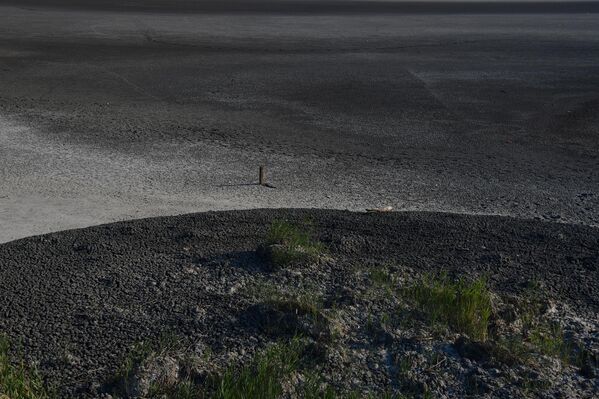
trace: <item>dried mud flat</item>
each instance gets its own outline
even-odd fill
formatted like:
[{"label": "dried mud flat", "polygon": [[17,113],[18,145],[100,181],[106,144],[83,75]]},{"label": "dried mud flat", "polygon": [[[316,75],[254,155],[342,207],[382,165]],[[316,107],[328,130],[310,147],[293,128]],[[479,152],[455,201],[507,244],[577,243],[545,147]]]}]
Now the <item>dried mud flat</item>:
[{"label": "dried mud flat", "polygon": [[[213,387],[227,379],[241,385],[234,376],[264,364],[273,376],[274,392],[286,397],[364,397],[465,397],[595,397],[599,388],[596,377],[599,352],[599,232],[596,228],[507,218],[426,213],[365,214],[324,210],[253,210],[206,213],[131,221],[22,239],[0,246],[0,330],[14,343],[10,355],[14,362],[21,357],[64,397],[220,397]],[[309,242],[319,245],[277,267],[267,255],[279,247],[264,245],[275,220],[310,232]],[[431,298],[457,289],[458,298],[481,294],[473,303],[475,307],[490,301],[489,319],[464,322],[436,310],[464,310],[424,301],[422,293]]]},{"label": "dried mud flat", "polygon": [[[342,1],[200,0],[0,0],[0,226],[0,243],[45,233],[126,220],[203,211],[260,208],[324,208],[356,210],[388,205],[397,210],[496,215],[599,226],[599,2],[530,3],[423,3]],[[255,185],[259,164],[268,166],[268,181],[278,188],[267,191]]]}]

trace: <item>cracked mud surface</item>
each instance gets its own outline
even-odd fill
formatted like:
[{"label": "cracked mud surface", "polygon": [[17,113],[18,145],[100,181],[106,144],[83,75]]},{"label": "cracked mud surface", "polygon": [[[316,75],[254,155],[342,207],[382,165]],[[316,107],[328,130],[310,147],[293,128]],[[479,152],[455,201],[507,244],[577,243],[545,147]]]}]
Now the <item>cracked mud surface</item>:
[{"label": "cracked mud surface", "polygon": [[[368,276],[379,267],[391,267],[396,278],[393,289],[403,287],[420,274],[444,271],[455,277],[487,276],[490,290],[503,297],[521,294],[532,281],[539,285],[543,299],[556,305],[556,318],[566,308],[565,331],[584,341],[588,351],[598,357],[597,316],[599,309],[599,233],[596,228],[508,218],[424,213],[361,214],[344,211],[310,210],[254,210],[192,214],[183,216],[137,220],[22,239],[0,246],[0,330],[22,346],[23,355],[30,364],[37,364],[45,378],[58,384],[64,395],[98,396],[135,343],[155,339],[165,332],[178,335],[197,356],[208,350],[214,357],[213,366],[247,361],[251,354],[268,343],[289,335],[298,324],[297,311],[266,327],[259,322],[283,311],[264,308],[264,286],[290,293],[299,291],[322,302],[324,316],[340,326],[336,345],[330,344],[327,380],[334,386],[374,389],[397,385],[397,369],[392,362],[411,352],[422,380],[409,380],[412,387],[457,395],[464,394],[463,377],[474,373],[493,394],[517,398],[530,381],[522,377],[531,370],[482,361],[467,352],[462,341],[432,341],[400,321],[393,329],[365,330],[367,320],[378,320],[387,311],[392,321],[402,313],[392,297],[372,285]],[[316,263],[271,272],[256,252],[274,218],[299,223],[311,220],[313,235],[327,247],[327,256]],[[591,397],[596,385],[580,376],[573,366],[565,366],[547,378],[563,383],[542,387],[551,393]],[[323,336],[310,323],[301,330],[310,336]],[[347,367],[347,360],[364,367]],[[492,385],[505,380],[504,387]],[[443,359],[443,367],[433,366]]]},{"label": "cracked mud surface", "polygon": [[[358,210],[387,205],[396,209],[506,215],[596,226],[599,222],[599,160],[598,153],[599,21],[596,13],[502,13],[366,12],[362,15],[312,8],[309,14],[283,12],[211,12],[199,10],[178,13],[187,2],[170,2],[169,9],[136,7],[124,11],[110,1],[68,2],[31,1],[21,7],[0,1],[0,225],[0,242],[36,234],[126,219],[209,210],[270,207],[310,207]],[[259,164],[268,165],[268,179],[278,189],[266,191],[254,185]]]}]

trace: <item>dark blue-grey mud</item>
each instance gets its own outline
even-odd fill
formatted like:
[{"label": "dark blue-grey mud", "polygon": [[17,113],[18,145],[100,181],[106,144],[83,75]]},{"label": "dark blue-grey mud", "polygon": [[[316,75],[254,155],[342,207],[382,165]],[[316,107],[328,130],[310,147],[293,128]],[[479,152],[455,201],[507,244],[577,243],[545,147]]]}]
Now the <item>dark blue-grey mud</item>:
[{"label": "dark blue-grey mud", "polygon": [[[270,286],[288,293],[300,289],[317,299],[324,312],[334,311],[342,324],[365,335],[367,321],[372,324],[386,312],[391,319],[402,313],[400,308],[378,309],[391,295],[370,302],[369,275],[383,267],[398,278],[389,279],[389,288],[395,293],[418,275],[445,273],[452,278],[485,278],[490,291],[500,296],[520,295],[534,285],[548,302],[571,308],[578,317],[594,319],[599,309],[599,230],[591,227],[507,218],[429,213],[391,213],[373,214],[320,210],[253,210],[249,211],[214,212],[137,220],[62,232],[18,240],[0,246],[0,330],[18,343],[27,361],[36,364],[46,379],[58,384],[64,396],[97,396],[103,391],[136,342],[156,340],[165,332],[178,336],[194,348],[208,348],[216,356],[231,353],[249,354],[269,342],[282,338],[256,326],[260,287]],[[309,221],[309,233],[327,249],[320,262],[273,271],[255,251],[266,238],[272,220],[285,220],[303,227]],[[336,384],[385,389],[397,383],[392,371],[385,366],[389,359],[378,355],[382,348],[392,353],[396,344],[407,345],[404,340],[388,334],[383,341],[354,338],[369,355],[368,362],[381,362],[367,373],[338,379]],[[332,359],[331,371],[360,373],[363,369],[343,366]],[[460,364],[460,355],[452,351],[443,354],[449,364]],[[354,319],[342,319],[345,313],[358,312]],[[352,348],[342,337],[335,341]],[[398,329],[409,328],[400,322]]]}]

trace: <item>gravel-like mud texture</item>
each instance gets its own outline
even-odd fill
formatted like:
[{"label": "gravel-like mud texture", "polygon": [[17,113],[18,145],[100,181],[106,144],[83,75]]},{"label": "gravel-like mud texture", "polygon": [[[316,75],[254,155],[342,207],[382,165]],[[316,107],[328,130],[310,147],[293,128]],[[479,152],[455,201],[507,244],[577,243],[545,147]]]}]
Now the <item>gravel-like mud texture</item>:
[{"label": "gravel-like mud texture", "polygon": [[[55,382],[65,396],[98,396],[111,390],[109,383],[136,343],[155,340],[167,332],[184,341],[188,352],[205,361],[204,368],[215,372],[228,365],[243,364],[258,350],[298,329],[325,348],[323,379],[334,388],[376,392],[385,389],[421,394],[428,392],[440,397],[460,397],[471,394],[511,397],[539,396],[550,397],[593,397],[599,387],[595,378],[598,353],[599,277],[599,230],[591,227],[512,219],[505,217],[464,216],[434,213],[396,213],[370,214],[321,210],[254,210],[248,211],[214,212],[137,220],[28,238],[0,245],[0,331],[21,345],[20,351],[29,364],[36,364],[48,381]],[[585,363],[563,363],[546,355],[518,364],[497,360],[488,349],[450,332],[433,334],[414,316],[408,324],[400,292],[423,274],[445,271],[453,278],[486,276],[489,288],[496,296],[494,313],[507,315],[512,298],[521,298],[533,283],[543,301],[546,316],[559,323],[567,337],[584,347]],[[312,235],[326,247],[320,259],[275,270],[255,251],[264,241],[272,221],[277,219],[311,226]],[[326,320],[326,334],[307,316],[283,301],[301,296],[318,305],[319,320]],[[506,331],[515,326],[515,317],[496,316],[494,323]],[[374,272],[385,268],[385,279],[374,279]],[[279,307],[267,298],[277,291]],[[279,317],[279,323],[264,324],[271,317]],[[169,357],[160,364],[174,361]]]},{"label": "gravel-like mud texture", "polygon": [[[599,224],[599,93],[599,16],[596,3],[474,4],[439,3],[407,7],[396,2],[314,1],[208,1],[29,0],[0,2],[0,218],[2,242],[37,234],[127,219],[211,210],[277,207],[308,207],[358,210],[389,205],[398,210],[436,211],[475,214],[493,214],[593,225]],[[254,185],[260,164],[268,165],[268,179],[277,189],[263,189]]]}]

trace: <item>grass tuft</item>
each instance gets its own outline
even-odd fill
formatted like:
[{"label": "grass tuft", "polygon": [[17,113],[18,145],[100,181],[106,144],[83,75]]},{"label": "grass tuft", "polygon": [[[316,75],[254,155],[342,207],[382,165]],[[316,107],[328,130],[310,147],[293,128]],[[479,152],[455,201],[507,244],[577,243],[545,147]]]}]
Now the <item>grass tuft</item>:
[{"label": "grass tuft", "polygon": [[324,245],[321,243],[312,239],[310,233],[305,229],[282,220],[275,220],[271,225],[266,239],[265,246],[269,248],[270,261],[277,267],[283,267],[291,263],[316,257],[320,255],[324,252]]},{"label": "grass tuft", "polygon": [[203,390],[193,383],[193,381],[187,379],[179,382],[174,386],[164,386],[155,383],[151,385],[150,389],[147,396],[149,398],[172,399],[200,399],[204,398],[204,394]]},{"label": "grass tuft", "polygon": [[426,276],[416,283],[408,292],[424,312],[430,317],[431,321],[446,323],[458,332],[466,334],[472,338],[483,341],[487,339],[490,318],[492,313],[492,306],[491,295],[487,288],[485,278],[480,278],[472,282],[468,282],[462,279],[452,282],[445,274],[439,277]]},{"label": "grass tuft", "polygon": [[285,292],[272,285],[264,285],[256,289],[261,300],[278,308],[293,310],[295,313],[306,314],[316,318],[321,316],[321,311],[323,307],[323,301],[322,297],[319,293],[312,291],[297,290],[293,292]]},{"label": "grass tuft", "polygon": [[559,324],[555,323],[545,323],[537,326],[529,332],[528,340],[536,349],[540,353],[548,356],[555,357],[559,359],[566,364],[570,362],[570,358],[573,351],[572,344],[565,339],[563,330]]},{"label": "grass tuft", "polygon": [[10,360],[10,342],[6,336],[0,334],[0,398],[21,399],[44,399],[56,397],[53,393],[47,389],[40,375],[35,368],[30,368],[26,367],[23,361],[15,365]]},{"label": "grass tuft", "polygon": [[272,346],[262,353],[257,355],[252,363],[239,369],[229,368],[214,384],[215,390],[214,399],[243,399],[247,398],[266,399],[279,397],[283,392],[282,382],[285,378],[298,369],[304,347],[303,342],[297,338],[293,338],[289,344],[277,344]]},{"label": "grass tuft", "polygon": [[373,286],[384,291],[388,293],[395,290],[398,284],[398,276],[394,274],[393,269],[388,265],[383,265],[377,266],[371,268],[368,273],[370,279]]},{"label": "grass tuft", "polygon": [[146,342],[141,342],[136,344],[127,355],[123,362],[117,371],[115,378],[115,380],[120,382],[123,386],[121,387],[125,394],[130,395],[128,382],[134,372],[136,367],[149,357],[153,351],[153,346]]}]

